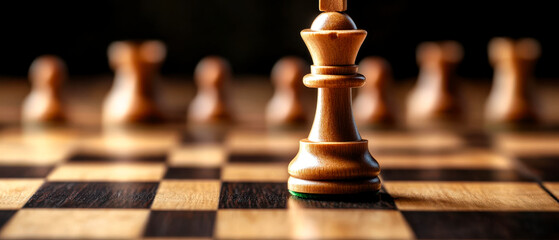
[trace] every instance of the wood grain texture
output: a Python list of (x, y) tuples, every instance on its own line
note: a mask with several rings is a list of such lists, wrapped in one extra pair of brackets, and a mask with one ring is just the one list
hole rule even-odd
[(555, 182), (545, 182), (544, 185), (556, 198), (559, 198), (559, 183)]
[[(148, 219), (149, 210), (133, 209), (61, 209), (25, 209), (17, 212), (15, 216), (6, 225), (0, 233), (0, 238), (13, 239), (66, 239), (70, 238), (77, 239), (123, 239), (138, 238), (142, 236), (142, 230)], [(57, 224), (52, 224), (54, 220)]]
[(446, 211), (442, 212), (422, 211), (404, 211), (403, 214), (409, 224), (413, 229), (418, 239), (529, 239), (533, 238), (542, 239), (553, 239), (559, 237), (559, 235), (556, 229), (556, 224), (559, 219), (559, 212), (512, 212), (500, 211), (466, 212)]
[(220, 179), (221, 175), (221, 168), (202, 168), (180, 167), (171, 167), (166, 169), (167, 171), (164, 177), (166, 179)]
[(376, 154), (381, 157), (380, 164), (382, 164), (383, 170), (394, 169), (392, 170), (405, 169), (436, 169), (445, 170), (452, 169), (473, 170), (477, 169), (482, 170), (484, 169), (489, 170), (511, 170), (515, 168), (512, 160), (502, 155), (483, 150), (463, 150), (448, 154), (426, 154), (422, 155), (412, 154)]
[(183, 167), (215, 167), (219, 166), (225, 162), (226, 156), (226, 152), (223, 147), (216, 145), (210, 144), (212, 145), (192, 145), (182, 146), (178, 148), (172, 149), (169, 157), (168, 164), (172, 166)]
[(249, 164), (243, 163), (237, 164), (228, 164), (223, 167), (222, 181), (231, 182), (286, 182), (289, 176), (286, 170), (287, 163), (283, 164), (267, 163), (253, 163)]
[(18, 209), (22, 208), (29, 199), (37, 190), (43, 184), (44, 180), (40, 179), (0, 179), (0, 209), (3, 210), (14, 209)]
[(385, 183), (386, 190), (395, 198), (398, 209), (406, 211), (443, 211), (447, 210), (464, 211), (559, 211), (559, 204), (535, 183), (515, 183), (517, 182), (504, 183), (458, 182), (454, 183), (440, 182), (409, 182), (389, 181)]
[(50, 181), (83, 181), (88, 182), (95, 181), (118, 182), (130, 182), (134, 181), (139, 182), (156, 182), (162, 179), (165, 173), (166, 167), (162, 164), (152, 163), (128, 164), (109, 164), (87, 163), (71, 163), (58, 166), (47, 178)]
[(148, 237), (211, 237), (213, 234), (214, 223), (216, 218), (216, 211), (153, 211), (150, 216), (144, 235)]
[(96, 182), (47, 182), (31, 197), (24, 207), (27, 208), (149, 208), (156, 194), (158, 183), (118, 183)]
[(217, 210), (218, 206), (221, 183), (219, 180), (163, 180), (160, 184), (155, 198), (151, 207), (153, 210)]
[(261, 182), (256, 183), (240, 182), (222, 182), (219, 204), (219, 209), (239, 208), (246, 209), (254, 208), (263, 209), (285, 209), (287, 204), (287, 200), (289, 196), (285, 183)]
[(332, 12), (336, 11), (337, 12), (341, 12), (347, 10), (347, 0), (320, 0), (319, 3), (319, 10), (321, 11)]

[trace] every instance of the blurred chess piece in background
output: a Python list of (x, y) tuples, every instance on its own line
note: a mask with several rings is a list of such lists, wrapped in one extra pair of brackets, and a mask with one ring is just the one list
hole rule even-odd
[(455, 123), (462, 118), (462, 107), (455, 84), (454, 73), (456, 67), (463, 58), (463, 51), (462, 47), (458, 42), (452, 41), (445, 41), (443, 42), (425, 42), (419, 45), (417, 49), (417, 59), (420, 69), (417, 83), (410, 93), (407, 103), (407, 121), (409, 126), (430, 127), (436, 124), (440, 126)]
[(157, 122), (163, 119), (159, 104), (155, 83), (157, 78), (159, 69), (165, 59), (166, 53), (166, 48), (163, 42), (153, 40), (151, 41), (136, 42), (130, 41), (121, 41), (112, 43), (108, 49), (108, 55), (111, 67), (115, 70), (115, 78), (112, 87), (103, 104), (102, 119), (105, 124), (117, 124), (146, 123)]
[(538, 118), (537, 113), (530, 90), (530, 85), (533, 78), (533, 69), (536, 61), (539, 57), (541, 52), (540, 45), (535, 39), (527, 38), (516, 41), (508, 38), (493, 38), (488, 45), (489, 59), (494, 68), (494, 73), (493, 84), (487, 102), (485, 110), (485, 119), (488, 124), (493, 126), (498, 125), (513, 125), (531, 123), (536, 122)]
[(394, 124), (395, 120), (393, 112), (393, 106), (390, 101), (388, 91), (389, 86), (393, 80), (390, 64), (384, 59), (380, 57), (367, 57), (360, 62), (359, 67), (359, 72), (365, 76), (366, 82), (364, 86), (358, 89), (358, 94), (354, 101), (354, 109), (355, 119), (358, 124), (362, 126), (377, 127), (386, 127)]
[(197, 86), (197, 92), (189, 107), (187, 117), (190, 122), (201, 124), (211, 124), (231, 121), (232, 119), (228, 94), (230, 82), (232, 77), (232, 73), (230, 65), (228, 61), (221, 57), (215, 56), (209, 56), (202, 59), (195, 68), (194, 78)]
[(62, 59), (51, 55), (44, 55), (35, 59), (31, 65), (29, 72), (29, 78), (32, 84), (31, 91), (24, 100), (22, 110), (22, 120), (24, 124), (43, 124), (64, 122), (66, 118), (63, 105), (60, 94), (61, 86), (63, 82), (67, 79), (68, 75), (66, 66)]
[(274, 66), (271, 73), (271, 80), (275, 88), (273, 97), (269, 102), (266, 109), (266, 120), (268, 125), (273, 126), (284, 126), (304, 124), (306, 121), (306, 114), (302, 106), (301, 91), (303, 84), (302, 80), (304, 75), (307, 73), (308, 66), (303, 60), (297, 57), (289, 56), (280, 59)]

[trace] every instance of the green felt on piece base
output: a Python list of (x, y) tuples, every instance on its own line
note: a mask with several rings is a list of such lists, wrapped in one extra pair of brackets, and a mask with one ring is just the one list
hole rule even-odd
[(289, 190), (289, 191), (293, 196), (305, 199), (322, 200), (343, 200), (370, 199), (374, 199), (378, 198), (378, 193), (379, 191), (360, 193), (354, 194), (318, 194), (302, 193)]

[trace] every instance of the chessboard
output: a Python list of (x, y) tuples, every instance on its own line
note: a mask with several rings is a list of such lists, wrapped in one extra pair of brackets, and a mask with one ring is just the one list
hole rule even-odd
[[(466, 127), (454, 129), (417, 131), (402, 127), (380, 130), (360, 128), (361, 135), (369, 141), (370, 152), (381, 164), (382, 189), (375, 198), (316, 200), (302, 199), (290, 195), (287, 189), (287, 166), (298, 151), (298, 140), (307, 136), (309, 128), (293, 129), (267, 129), (263, 123), (263, 107), (271, 95), (271, 86), (263, 79), (246, 80), (235, 83), (234, 99), (238, 117), (237, 124), (221, 129), (192, 128), (183, 120), (168, 124), (128, 129), (102, 129), (98, 123), (99, 103), (110, 82), (109, 78), (98, 81), (75, 81), (72, 87), (91, 89), (87, 92), (67, 91), (74, 124), (63, 128), (27, 129), (16, 122), (22, 97), (28, 90), (24, 82), (4, 80), (0, 92), (2, 119), (0, 130), (0, 239), (346, 239), (438, 239), (559, 238), (559, 132), (551, 128), (514, 132), (495, 132)], [(183, 82), (169, 80), (165, 89), (175, 104), (169, 112), (183, 114), (194, 88)], [(549, 103), (556, 102), (555, 91), (542, 91)], [(306, 97), (309, 106), (315, 105), (311, 89)], [(396, 83), (399, 92), (405, 92), (405, 84)], [(557, 113), (549, 108), (551, 118)], [(481, 91), (471, 91), (471, 96)]]

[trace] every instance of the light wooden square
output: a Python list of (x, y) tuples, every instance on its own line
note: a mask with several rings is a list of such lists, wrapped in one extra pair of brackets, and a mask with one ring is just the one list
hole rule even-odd
[(44, 181), (40, 179), (0, 179), (0, 209), (2, 210), (19, 209), (23, 207), (28, 200), (37, 190), (43, 183)]
[(486, 169), (509, 170), (514, 168), (513, 162), (505, 156), (495, 153), (487, 151), (475, 150), (468, 150), (451, 154), (437, 155), (433, 154), (429, 155), (394, 155), (388, 154), (386, 155), (378, 154), (374, 156), (382, 167), (384, 169), (457, 169)]
[(171, 153), (169, 160), (169, 164), (172, 166), (197, 167), (215, 167), (219, 166), (225, 162), (226, 154), (227, 154), (225, 150), (222, 146), (216, 145), (195, 145), (193, 146), (182, 146), (179, 148), (174, 149)]
[(299, 146), (299, 140), (306, 138), (306, 134), (297, 132), (289, 133), (274, 133), (242, 131), (236, 131), (229, 134), (225, 144), (230, 152), (237, 153), (248, 153), (246, 154), (255, 153), (253, 154), (261, 153), (270, 154), (268, 153), (277, 154), (286, 154), (297, 153)]
[(559, 135), (555, 134), (547, 133), (503, 133), (495, 136), (496, 143), (498, 148), (503, 152), (514, 155), (530, 156), (533, 155), (537, 156), (540, 155), (559, 155)]
[(218, 206), (221, 183), (219, 180), (167, 180), (161, 182), (151, 208), (155, 210), (217, 210)]
[(4, 227), (0, 233), (0, 238), (19, 239), (121, 239), (140, 238), (144, 227), (147, 222), (149, 214), (149, 210), (139, 209), (24, 209), (17, 212), (12, 218)]
[(459, 136), (454, 133), (446, 132), (410, 132), (406, 133), (402, 132), (364, 132), (362, 135), (363, 138), (368, 140), (371, 151), (374, 152), (377, 150), (392, 149), (417, 149), (426, 150), (449, 149), (459, 148), (464, 146), (464, 142)]
[(535, 183), (507, 182), (427, 182), (389, 181), (384, 183), (384, 186), (394, 199), (399, 210), (427, 210), (439, 211), (443, 210), (464, 211), (559, 211), (559, 204)]
[(165, 165), (160, 163), (133, 163), (125, 164), (103, 163), (72, 163), (59, 166), (48, 175), (47, 179), (50, 181), (115, 181), (119, 182), (124, 181), (153, 182), (162, 179), (165, 173), (166, 169)]
[(559, 182), (545, 182), (544, 185), (555, 197), (559, 197)]
[(237, 164), (229, 164), (223, 167), (222, 172), (222, 180), (225, 181), (258, 182), (286, 182), (289, 177), (287, 170), (288, 164), (270, 164), (262, 163), (254, 164), (242, 163)]
[(219, 210), (217, 215), (215, 235), (217, 238), (234, 239), (355, 239), (413, 239), (413, 234), (403, 217), (398, 211), (390, 210), (375, 210), (317, 209), (257, 210), (248, 209), (232, 210)]
[(36, 166), (42, 166), (51, 165), (62, 162), (67, 159), (73, 148), (70, 146), (56, 146), (56, 147), (45, 145), (37, 145), (37, 146), (21, 144), (14, 144), (0, 143), (0, 165)]

